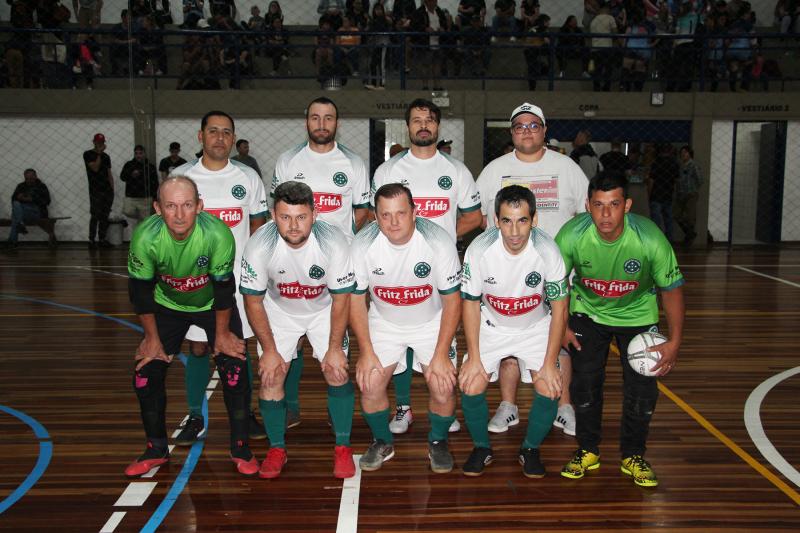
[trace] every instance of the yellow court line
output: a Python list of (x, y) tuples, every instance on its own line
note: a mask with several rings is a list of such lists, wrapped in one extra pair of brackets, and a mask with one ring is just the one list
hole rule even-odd
[[(77, 313), (49, 314), (36, 313), (38, 314), (0, 314), (0, 318), (32, 317), (97, 317), (97, 314)], [(117, 317), (123, 317), (136, 316), (136, 313), (103, 313), (104, 316)]]

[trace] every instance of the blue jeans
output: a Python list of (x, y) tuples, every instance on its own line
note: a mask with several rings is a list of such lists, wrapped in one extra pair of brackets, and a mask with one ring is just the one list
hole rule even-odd
[(661, 228), (668, 240), (672, 241), (673, 220), (672, 209), (672, 202), (659, 202), (650, 200), (650, 218)]
[(33, 204), (16, 201), (12, 201), (12, 205), (11, 228), (8, 240), (10, 242), (17, 242), (18, 238), (18, 228), (20, 224), (28, 224), (36, 222), (40, 217), (40, 211), (38, 206)]

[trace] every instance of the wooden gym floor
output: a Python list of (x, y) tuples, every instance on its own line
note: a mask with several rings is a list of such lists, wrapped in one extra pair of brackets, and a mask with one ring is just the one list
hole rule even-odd
[[(541, 447), (548, 474), (543, 480), (525, 479), (516, 460), (531, 399), (530, 389), (519, 389), (523, 422), (504, 434), (491, 436), (497, 459), (481, 478), (466, 478), (458, 469), (472, 447), (465, 427), (451, 438), (457, 468), (449, 475), (431, 474), (426, 455), (426, 396), (424, 380), (418, 374), (413, 381), (414, 426), (396, 440), (397, 456), (378, 470), (342, 483), (331, 475), (333, 440), (326, 422), (325, 388), (315, 361), (307, 357), (301, 390), (302, 424), (287, 433), (289, 462), (278, 480), (249, 479), (237, 475), (227, 455), (228, 431), (220, 385), (209, 383), (210, 428), (207, 440), (190, 448), (175, 448), (171, 462), (149, 478), (129, 481), (122, 469), (143, 449), (143, 434), (131, 382), (132, 353), (139, 339), (138, 323), (127, 300), (124, 250), (92, 251), (74, 245), (52, 250), (30, 246), (0, 255), (0, 525), (2, 531), (364, 531), (491, 531), (660, 529), (800, 531), (800, 425), (798, 335), (800, 328), (800, 247), (680, 253), (686, 284), (687, 317), (684, 344), (676, 370), (661, 383), (662, 394), (651, 426), (648, 457), (661, 480), (657, 489), (640, 489), (618, 471), (618, 443), (621, 375), (617, 357), (609, 358), (601, 469), (576, 482), (557, 475), (575, 448), (575, 440), (554, 429)], [(168, 426), (171, 432), (185, 416), (182, 364), (176, 361), (169, 374)], [(361, 454), (370, 441), (369, 431), (356, 409), (352, 446)], [(492, 412), (499, 400), (496, 385), (488, 392)], [(262, 459), (267, 445), (262, 441), (251, 444)]]

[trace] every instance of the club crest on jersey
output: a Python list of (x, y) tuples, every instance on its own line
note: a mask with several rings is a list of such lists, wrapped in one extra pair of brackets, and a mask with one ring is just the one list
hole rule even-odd
[(318, 192), (314, 192), (314, 202), (318, 213), (327, 213), (336, 211), (342, 207), (342, 195), (340, 194)]
[(420, 278), (427, 277), (431, 271), (431, 267), (428, 263), (424, 262), (418, 262), (414, 267), (413, 271), (415, 275)]
[(436, 218), (444, 215), (449, 211), (450, 203), (449, 198), (429, 197), (415, 197), (414, 201), (417, 211), (417, 215), (427, 219)]
[(538, 272), (534, 271), (528, 274), (525, 279), (525, 284), (530, 287), (534, 288), (540, 284), (541, 280), (541, 276)]
[(409, 287), (390, 287), (374, 286), (373, 293), (378, 299), (395, 306), (410, 306), (419, 304), (431, 297), (433, 293), (433, 287), (429, 284)]
[(633, 259), (626, 260), (623, 266), (625, 273), (630, 274), (635, 274), (641, 270), (641, 262), (635, 258)]
[(453, 183), (451, 178), (450, 177), (445, 175), (446, 176), (441, 176), (438, 180), (438, 185), (441, 189), (448, 190), (451, 188)]
[(323, 294), (326, 285), (311, 286), (309, 285), (303, 285), (296, 281), (289, 283), (278, 283), (277, 286), (281, 297), (289, 299), (304, 299), (309, 300), (314, 299)]
[(344, 187), (347, 183), (348, 179), (345, 173), (341, 172), (336, 172), (333, 176), (332, 180), (334, 184), (340, 187)]
[(607, 298), (619, 298), (635, 291), (639, 285), (638, 281), (618, 280), (607, 280), (587, 278), (582, 278), (583, 285), (591, 290), (600, 297)]
[(196, 263), (198, 268), (205, 268), (209, 263), (209, 259), (206, 255), (202, 255), (197, 258), (197, 259)]
[(486, 294), (486, 301), (500, 314), (506, 316), (516, 316), (524, 314), (534, 310), (540, 305), (542, 300), (541, 295), (537, 294), (520, 297), (502, 297)]
[(456, 349), (455, 347), (451, 345), (449, 349), (448, 355), (449, 359), (454, 360), (456, 359)]
[(341, 349), (346, 352), (348, 351), (350, 345), (349, 338), (349, 337), (346, 331), (345, 334), (343, 338)]
[(237, 184), (231, 189), (231, 193), (233, 197), (239, 200), (243, 199), (247, 193), (246, 189), (242, 184)]
[(321, 267), (317, 265), (312, 265), (310, 269), (309, 270), (309, 276), (313, 279), (321, 279), (325, 274), (325, 270)]
[(242, 207), (230, 207), (228, 208), (206, 208), (205, 211), (225, 222), (228, 227), (232, 228), (237, 226), (243, 219)]

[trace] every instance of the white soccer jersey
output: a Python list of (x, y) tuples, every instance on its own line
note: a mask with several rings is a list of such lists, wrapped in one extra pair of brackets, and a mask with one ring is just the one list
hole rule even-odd
[(490, 162), (481, 173), (476, 183), (481, 195), (481, 211), (487, 218), (487, 228), (494, 228), (494, 200), (497, 193), (501, 188), (511, 185), (519, 185), (530, 188), (536, 197), (538, 220), (538, 227), (554, 238), (562, 226), (575, 215), (585, 211), (585, 201), (587, 197), (588, 181), (580, 167), (569, 157), (548, 149), (541, 160), (532, 163), (520, 161), (516, 156), (516, 151), (506, 154)]
[(270, 191), (271, 205), (275, 188), (282, 183), (288, 181), (298, 181), (306, 184), (313, 190), (315, 203), (318, 213), (318, 218), (341, 229), (350, 241), (354, 237), (355, 231), (354, 209), (369, 207), (369, 180), (366, 166), (362, 158), (343, 145), (336, 143), (333, 150), (323, 154), (311, 150), (306, 142), (281, 154), (276, 163)]
[(501, 234), (497, 228), (492, 228), (477, 237), (468, 247), (463, 268), (461, 293), (463, 299), (480, 300), (482, 318), (497, 329), (519, 330), (533, 327), (537, 322), (549, 314), (544, 300), (559, 300), (569, 295), (564, 262), (555, 241), (543, 231), (534, 228), (526, 247), (517, 255), (510, 254), (504, 247)]
[[(442, 308), (441, 296), (459, 290), (461, 268), (454, 242), (440, 226), (417, 216), (415, 230), (409, 242), (400, 246), (393, 245), (380, 231), (376, 222), (370, 223), (357, 234), (351, 252), (356, 278), (355, 294), (362, 294), (369, 289), (371, 302), (369, 313), (371, 317), (378, 318), (400, 326), (415, 326), (437, 320)], [(431, 326), (438, 327), (438, 322)]]
[(468, 212), (480, 208), (480, 197), (473, 176), (463, 163), (438, 151), (434, 157), (427, 159), (416, 158), (409, 150), (402, 152), (380, 165), (375, 172), (369, 201), (374, 207), (374, 194), (382, 185), (390, 183), (401, 183), (410, 189), (417, 208), (417, 215), (431, 220), (446, 230), (454, 241), (456, 237), (457, 210)]
[(276, 307), (287, 314), (297, 317), (309, 317), (331, 307), (332, 301), (330, 294), (352, 292), (355, 278), (350, 258), (347, 240), (342, 231), (332, 225), (318, 220), (313, 224), (311, 234), (305, 244), (299, 249), (290, 248), (279, 234), (275, 223), (271, 222), (258, 229), (247, 243), (241, 265), (240, 292), (244, 294), (265, 295), (265, 307), (269, 301)]

